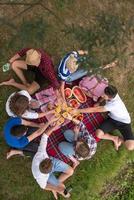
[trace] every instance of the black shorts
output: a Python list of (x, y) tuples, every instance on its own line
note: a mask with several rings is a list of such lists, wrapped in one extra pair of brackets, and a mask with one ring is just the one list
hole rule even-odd
[[(36, 139), (33, 140), (26, 145), (25, 147), (19, 149), (23, 151), (24, 155), (30, 155), (32, 158), (34, 156), (38, 149), (39, 144)], [(39, 129), (34, 127), (29, 127), (26, 135), (27, 137), (33, 133), (37, 130)]]
[(104, 133), (108, 133), (113, 131), (117, 129), (118, 130), (119, 130), (122, 135), (124, 139), (124, 141), (129, 140), (134, 140), (134, 136), (132, 132), (131, 124), (128, 124), (117, 121), (110, 118), (106, 119), (100, 126), (99, 129), (101, 129)]
[(27, 65), (27, 71), (29, 71), (33, 73), (34, 73), (34, 81), (38, 83), (40, 87), (45, 83), (45, 78), (42, 74), (38, 67), (29, 65)]

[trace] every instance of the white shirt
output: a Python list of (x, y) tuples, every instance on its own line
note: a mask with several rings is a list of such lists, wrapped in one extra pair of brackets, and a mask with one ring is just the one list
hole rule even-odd
[(121, 99), (118, 94), (111, 100), (106, 102), (106, 105), (104, 106), (106, 110), (110, 112), (109, 114), (110, 118), (111, 118), (120, 122), (127, 123), (128, 125), (131, 121), (130, 115), (129, 114), (127, 110), (125, 105)]
[(46, 150), (48, 138), (49, 137), (45, 134), (44, 134), (41, 139), (40, 144), (38, 148), (38, 150), (33, 159), (32, 164), (32, 171), (33, 175), (37, 182), (43, 190), (44, 188), (45, 190), (45, 186), (46, 187), (49, 176), (49, 174), (45, 174), (40, 171), (39, 166), (42, 161), (47, 158), (48, 158), (48, 154), (47, 154)]
[[(31, 119), (37, 119), (38, 117), (38, 113), (30, 109), (28, 110), (26, 110), (24, 114), (23, 112), (22, 118)], [(9, 106), (11, 98), (15, 93), (14, 91), (14, 93), (10, 95), (6, 103), (6, 111), (8, 115), (12, 117), (16, 117), (16, 116), (11, 110)], [(28, 98), (29, 102), (33, 99), (32, 98), (27, 91), (23, 90), (17, 93), (25, 96)]]

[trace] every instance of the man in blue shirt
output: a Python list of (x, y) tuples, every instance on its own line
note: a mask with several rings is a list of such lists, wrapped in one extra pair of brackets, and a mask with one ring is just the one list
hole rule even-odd
[[(7, 154), (7, 159), (14, 155), (24, 155), (23, 152), (31, 151), (34, 153), (37, 151), (38, 145), (35, 141), (34, 143), (34, 139), (41, 135), (47, 129), (50, 124), (57, 120), (57, 118), (54, 118), (45, 124), (43, 125), (41, 124), (37, 124), (33, 122), (22, 119), (18, 117), (14, 117), (16, 118), (10, 118), (6, 123), (4, 127), (4, 137), (7, 143), (10, 147), (14, 148), (16, 149), (11, 149)], [(30, 128), (32, 127), (34, 127), (35, 128)], [(28, 126), (29, 128), (27, 128)]]

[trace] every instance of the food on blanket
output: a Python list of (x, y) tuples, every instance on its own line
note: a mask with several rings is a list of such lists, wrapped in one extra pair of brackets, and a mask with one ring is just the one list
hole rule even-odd
[(65, 119), (62, 117), (61, 116), (57, 123), (60, 124), (64, 123)]
[(72, 90), (69, 88), (67, 88), (63, 91), (65, 92), (65, 97), (68, 98), (66, 99), (71, 98), (72, 94)]
[(76, 100), (78, 99), (72, 99), (69, 101), (69, 105), (74, 108), (78, 108), (80, 105), (80, 103)]
[(61, 106), (59, 104), (55, 109), (56, 113), (60, 113), (61, 111)]
[(61, 115), (65, 118), (69, 117), (68, 116), (68, 112), (65, 112)]
[(80, 121), (82, 121), (84, 116), (83, 115), (82, 113), (78, 115), (74, 118)]
[(72, 88), (72, 92), (73, 94), (77, 99), (80, 103), (83, 103), (87, 101), (87, 97), (86, 96), (80, 88), (81, 87), (75, 86)]
[(56, 112), (55, 115), (56, 118), (60, 118), (61, 115), (60, 114)]
[(72, 107), (67, 106), (69, 107), (66, 108), (66, 110), (68, 113), (72, 111)]

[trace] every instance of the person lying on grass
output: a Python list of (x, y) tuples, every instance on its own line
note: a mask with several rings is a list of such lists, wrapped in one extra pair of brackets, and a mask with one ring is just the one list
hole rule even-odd
[[(129, 114), (125, 105), (121, 99), (115, 86), (110, 85), (104, 89), (104, 94), (99, 102), (93, 107), (81, 109), (76, 109), (72, 111), (72, 114), (81, 113), (85, 113), (104, 112), (109, 112), (108, 114), (108, 118), (100, 125), (99, 129), (96, 130), (96, 136), (101, 139), (104, 139), (113, 141), (116, 151), (122, 143), (123, 144), (124, 144), (127, 149), (130, 150), (134, 150), (134, 136), (132, 132), (131, 125), (131, 119)], [(111, 132), (115, 130), (115, 129), (119, 130), (123, 137), (124, 138), (120, 137), (109, 134), (109, 132)], [(104, 106), (100, 106), (100, 102), (105, 99), (105, 104)]]
[[(58, 198), (57, 194), (59, 193), (60, 194), (66, 198), (70, 197), (70, 193), (66, 193), (64, 182), (66, 179), (73, 175), (74, 170), (69, 165), (58, 159), (53, 157), (49, 157), (46, 150), (47, 146), (48, 138), (54, 129), (55, 128), (56, 129), (61, 125), (59, 124), (61, 123), (57, 122), (55, 127), (53, 129), (53, 127), (45, 131), (42, 136), (38, 150), (33, 159), (32, 164), (32, 172), (34, 177), (39, 185), (43, 190), (47, 190), (52, 191), (53, 195), (54, 195), (55, 199), (59, 199)], [(56, 172), (61, 172), (60, 176), (57, 179), (56, 176), (53, 174)]]
[(59, 148), (60, 150), (63, 154), (71, 159), (73, 163), (73, 166), (75, 169), (78, 164), (79, 166), (79, 161), (82, 160), (89, 159), (95, 154), (97, 147), (97, 143), (96, 141), (91, 134), (88, 133), (86, 129), (83, 129), (80, 133), (80, 125), (76, 125), (74, 128), (74, 130), (69, 129), (67, 130), (63, 133), (65, 138), (68, 141), (64, 141), (60, 143), (59, 144)]
[(4, 137), (6, 141), (6, 142), (11, 148), (11, 149), (7, 154), (7, 159), (14, 155), (23, 155), (27, 153), (28, 152), (35, 154), (36, 150), (37, 152), (38, 145), (34, 139), (40, 136), (48, 127), (50, 125), (59, 119), (55, 118), (54, 118), (45, 124), (37, 124), (33, 122), (22, 119), (18, 117), (14, 117), (16, 118), (11, 118), (8, 120), (4, 126)]
[(64, 56), (60, 63), (58, 67), (58, 75), (61, 80), (61, 92), (64, 99), (65, 100), (64, 90), (65, 84), (65, 82), (71, 82), (76, 80), (86, 75), (89, 72), (87, 71), (88, 70), (78, 69), (78, 62), (80, 55), (83, 55), (89, 53), (86, 51), (80, 50), (78, 51), (73, 51)]
[[(39, 90), (42, 85), (46, 82), (46, 78), (47, 79), (51, 82), (52, 86), (56, 89), (60, 87), (59, 83), (56, 77), (56, 74), (54, 70), (54, 66), (50, 57), (43, 49), (36, 49), (24, 48), (16, 53), (9, 61), (11, 65), (12, 70), (13, 70), (21, 81), (23, 83), (18, 83), (13, 79), (11, 79), (7, 81), (2, 82), (0, 85), (8, 85), (13, 86), (21, 90), (27, 90), (29, 94), (32, 94)], [(23, 70), (27, 70), (27, 74), (30, 70), (31, 71), (34, 73), (35, 77), (32, 83), (29, 83), (26, 79), (23, 73)], [(20, 60), (18, 59), (24, 56), (26, 56), (26, 59), (24, 60)]]
[(10, 95), (6, 103), (6, 110), (7, 114), (11, 117), (15, 117), (18, 116), (27, 119), (35, 119), (43, 117), (48, 114), (53, 113), (54, 113), (54, 110), (52, 110), (48, 112), (42, 112), (40, 113), (35, 111), (34, 109), (39, 108), (39, 102), (33, 99), (32, 98), (26, 90), (21, 90), (23, 91), (15, 92)]

